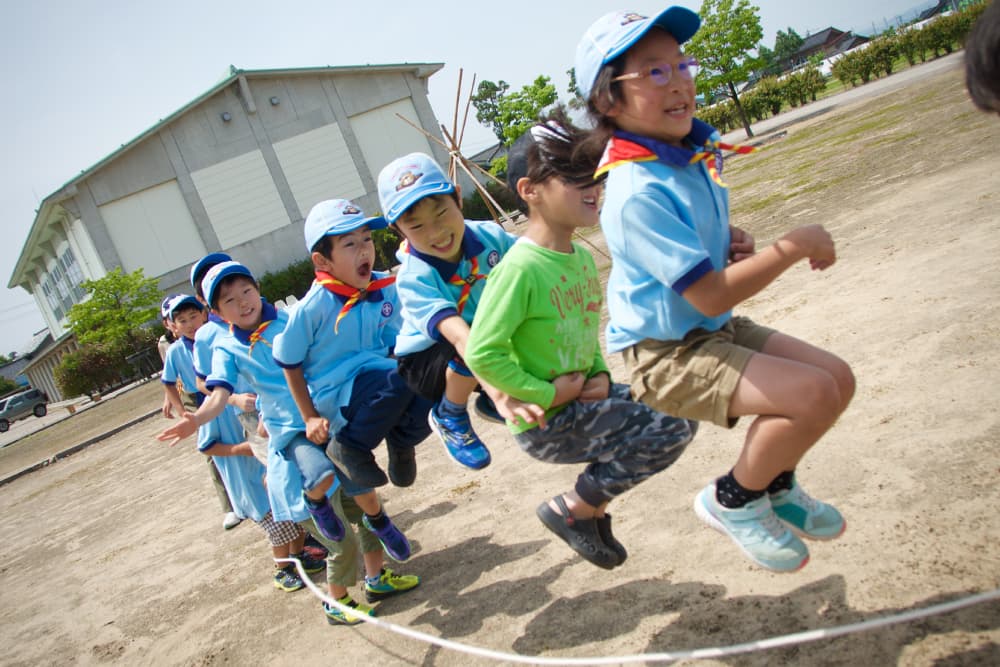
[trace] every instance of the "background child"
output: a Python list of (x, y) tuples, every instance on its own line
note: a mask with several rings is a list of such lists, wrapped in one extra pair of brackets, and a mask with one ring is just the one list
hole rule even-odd
[(965, 43), (966, 85), (973, 103), (982, 110), (1000, 114), (1000, 2), (992, 0), (982, 13), (970, 31)]
[(808, 549), (795, 533), (815, 539), (833, 539), (843, 532), (845, 524), (837, 510), (806, 495), (793, 472), (806, 451), (830, 428), (849, 403), (856, 385), (848, 365), (835, 356), (794, 338), (731, 315), (731, 309), (758, 292), (799, 260), (808, 258), (813, 269), (825, 269), (836, 261), (833, 239), (819, 224), (793, 229), (764, 251), (755, 253), (753, 237), (728, 223), (728, 194), (720, 178), (721, 156), (718, 133), (694, 118), (696, 62), (679, 48), (700, 26), (699, 16), (683, 7), (670, 7), (651, 19), (628, 11), (608, 14), (593, 24), (579, 43), (576, 55), (576, 78), (596, 127), (592, 140), (605, 149), (598, 173), (608, 172), (601, 222), (614, 261), (608, 284), (608, 350), (623, 353), (637, 399), (673, 415), (732, 427), (741, 415), (756, 415), (734, 468), (703, 489), (694, 503), (699, 518), (730, 537), (757, 564), (776, 571), (794, 571), (807, 563)]
[(306, 426), (307, 445), (320, 450), (327, 447), (331, 458), (343, 467), (345, 490), (364, 512), (363, 523), (379, 538), (392, 558), (404, 562), (410, 555), (409, 542), (385, 514), (374, 488), (390, 481), (375, 461), (373, 450), (384, 438), (387, 447), (389, 477), (396, 486), (411, 486), (416, 476), (415, 446), (430, 434), (425, 419), (431, 403), (413, 394), (398, 375), (395, 360), (389, 356), (398, 332), (399, 316), (393, 276), (372, 271), (375, 254), (370, 231), (386, 227), (382, 217), (369, 218), (349, 200), (337, 199), (320, 202), (309, 211), (304, 227), (305, 241), (316, 271), (316, 281), (304, 297), (288, 310), (288, 322), (275, 338), (273, 357), (284, 370), (286, 382)]
[(519, 418), (509, 424), (520, 447), (534, 458), (551, 463), (587, 463), (573, 490), (540, 505), (536, 511), (543, 524), (589, 561), (607, 570), (623, 563), (628, 553), (613, 536), (608, 502), (675, 462), (693, 436), (687, 421), (670, 417), (632, 400), (627, 385), (613, 384), (598, 343), (602, 286), (592, 257), (587, 250), (571, 241), (576, 228), (597, 226), (601, 184), (593, 179), (594, 162), (582, 159), (574, 149), (582, 134), (558, 114), (523, 135), (508, 152), (508, 184), (517, 194), (519, 208), (528, 215), (527, 231), (492, 274), (484, 292), (481, 310), (472, 325), (465, 357), (472, 371), (517, 402), (508, 409)]
[[(403, 308), (404, 324), (396, 345), (400, 373), (418, 394), (435, 402), (428, 421), (453, 460), (471, 469), (482, 469), (491, 462), (490, 452), (471, 427), (466, 405), (478, 382), (463, 360), (469, 329), (477, 311), (487, 276), (517, 239), (493, 222), (467, 221), (462, 214), (460, 188), (449, 181), (429, 155), (414, 153), (394, 160), (380, 171), (378, 182), (380, 201), (386, 219), (406, 240), (397, 255), (401, 262), (397, 275), (397, 287)], [(481, 392), (476, 402), (479, 415), (497, 421), (501, 420), (487, 395)]]
[[(234, 513), (241, 519), (249, 517), (263, 529), (271, 545), (273, 558), (286, 558), (290, 555), (301, 559), (306, 571), (313, 572), (323, 568), (323, 563), (304, 555), (305, 534), (296, 523), (289, 521), (276, 522), (273, 517), (263, 482), (265, 467), (253, 457), (248, 443), (242, 442), (239, 424), (232, 428), (199, 429), (198, 451), (211, 458), (212, 464), (217, 470)], [(196, 297), (188, 295), (175, 295), (166, 305), (167, 315), (180, 337), (168, 350), (163, 376), (166, 392), (178, 415), (197, 408), (202, 402), (203, 394), (194, 389), (195, 385), (192, 351), (196, 332), (207, 322), (205, 308)], [(273, 584), (282, 591), (300, 590), (304, 585), (293, 565), (277, 566)], [(182, 401), (176, 382), (178, 378), (182, 378), (183, 394), (189, 397)]]
[[(189, 295), (175, 294), (167, 297), (161, 307), (164, 320), (176, 333), (175, 338), (164, 357), (164, 367), (161, 376), (165, 394), (162, 413), (165, 418), (172, 419), (175, 413), (180, 416), (186, 410), (195, 410), (205, 396), (199, 389), (192, 361), (193, 341), (205, 320), (205, 308), (197, 299)], [(235, 511), (218, 467), (212, 458), (207, 456), (206, 460), (213, 486), (224, 513), (223, 528), (229, 530), (240, 524), (243, 518)], [(219, 438), (218, 424), (206, 425), (206, 440)], [(175, 325), (172, 313), (184, 320), (187, 333), (181, 333)], [(243, 438), (238, 438), (232, 442), (239, 442)]]

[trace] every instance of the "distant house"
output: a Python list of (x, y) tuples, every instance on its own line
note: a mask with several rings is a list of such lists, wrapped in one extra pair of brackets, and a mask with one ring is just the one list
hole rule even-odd
[[(77, 346), (65, 319), (69, 309), (87, 296), (80, 283), (98, 279), (120, 266), (125, 273), (142, 268), (146, 276), (156, 278), (162, 292), (189, 291), (188, 277), (190, 264), (208, 252), (225, 251), (247, 264), (258, 274), (279, 270), (306, 257), (302, 233), (304, 218), (316, 202), (333, 197), (349, 198), (371, 214), (379, 209), (376, 181), (379, 170), (394, 158), (413, 151), (425, 152), (447, 165), (447, 152), (397, 117), (397, 113), (435, 137), (442, 135), (427, 96), (427, 79), (444, 66), (440, 62), (257, 70), (230, 69), (218, 84), (76, 176), (42, 201), (7, 286), (21, 287), (34, 297), (52, 338), (25, 369), (34, 385), (44, 389), (55, 402), (62, 399), (50, 376), (62, 355)], [(47, 381), (36, 380), (34, 370), (49, 373)]]
[(789, 59), (785, 65), (785, 69), (792, 69), (805, 64), (812, 58), (817, 55), (822, 59), (826, 59), (846, 51), (869, 41), (867, 37), (857, 35), (850, 31), (842, 31), (833, 27), (830, 27), (817, 33), (805, 37), (801, 46)]
[(43, 390), (54, 400), (58, 400), (59, 393), (52, 379), (51, 369), (38, 366), (38, 361), (45, 356), (45, 352), (53, 345), (53, 337), (47, 328), (35, 333), (25, 348), (20, 351), (15, 359), (0, 367), (0, 375), (23, 386), (29, 385)]

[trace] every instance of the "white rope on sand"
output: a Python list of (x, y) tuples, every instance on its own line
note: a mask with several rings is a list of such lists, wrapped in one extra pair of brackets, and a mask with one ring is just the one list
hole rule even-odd
[(356, 610), (336, 601), (315, 584), (295, 557), (274, 561), (294, 563), (302, 580), (314, 595), (328, 604), (365, 622), (431, 644), (463, 653), (507, 662), (542, 665), (608, 665), (644, 662), (674, 662), (679, 660), (716, 658), (783, 647), (837, 637), (951, 612), (986, 602), (1000, 599), (1000, 588), (932, 606), (850, 624), (789, 634), (765, 639), (724, 646), (666, 652), (618, 656), (574, 658), (529, 656), (492, 650), (448, 640), (392, 623), (373, 616), (358, 614)]

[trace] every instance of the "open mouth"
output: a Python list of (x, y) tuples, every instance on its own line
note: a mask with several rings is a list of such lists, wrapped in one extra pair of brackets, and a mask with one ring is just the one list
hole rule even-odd
[(357, 267), (357, 273), (358, 277), (363, 279), (366, 281), (370, 278), (372, 271), (372, 264), (369, 262), (364, 262)]
[(454, 235), (452, 234), (447, 237), (444, 241), (436, 243), (432, 243), (431, 246), (435, 251), (442, 252), (448, 252), (452, 247), (454, 240)]
[(682, 103), (666, 109), (665, 108), (665, 113), (671, 116), (676, 117), (682, 117), (686, 116), (689, 112), (689, 105), (686, 103)]

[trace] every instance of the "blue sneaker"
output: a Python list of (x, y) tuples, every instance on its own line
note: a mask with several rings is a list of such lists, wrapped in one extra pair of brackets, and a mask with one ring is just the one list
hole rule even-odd
[(306, 507), (320, 533), (327, 538), (333, 541), (338, 542), (342, 540), (345, 534), (343, 525), (334, 511), (328, 500), (325, 497), (320, 503), (315, 503), (303, 494), (305, 501)]
[(805, 566), (809, 559), (807, 546), (779, 520), (771, 506), (770, 499), (766, 494), (760, 498), (736, 509), (725, 508), (716, 501), (716, 485), (713, 481), (699, 493), (694, 502), (694, 509), (699, 518), (713, 528), (731, 538), (750, 559), (762, 567), (777, 572), (793, 572)]
[(428, 421), (431, 428), (444, 445), (449, 456), (458, 463), (466, 467), (477, 470), (484, 468), (490, 464), (491, 456), (489, 451), (473, 430), (467, 414), (461, 417), (441, 416), (437, 414), (437, 405), (428, 412)]
[(404, 562), (411, 556), (411, 546), (404, 534), (388, 519), (385, 527), (379, 530), (374, 528), (371, 524), (367, 515), (364, 515), (362, 520), (364, 526), (377, 537), (382, 545), (384, 550), (390, 557), (399, 562)]
[(793, 480), (793, 488), (770, 495), (770, 501), (775, 514), (796, 534), (803, 537), (818, 540), (831, 540), (840, 536), (846, 530), (846, 523), (840, 513), (834, 507), (814, 499), (803, 491), (797, 480)]

